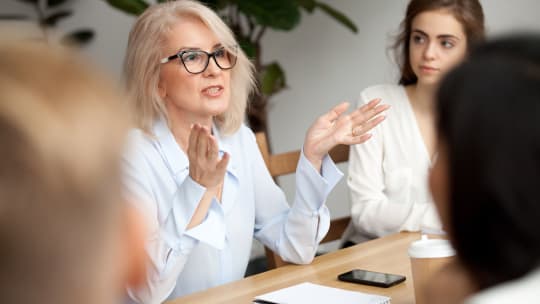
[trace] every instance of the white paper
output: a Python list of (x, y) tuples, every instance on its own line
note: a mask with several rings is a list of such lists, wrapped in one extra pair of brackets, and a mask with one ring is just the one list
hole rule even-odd
[(352, 291), (336, 288), (320, 285), (308, 282), (298, 284), (269, 293), (267, 293), (254, 298), (278, 304), (302, 304), (306, 303), (315, 304), (326, 304), (330, 303), (351, 304), (386, 304), (391, 302), (389, 297)]

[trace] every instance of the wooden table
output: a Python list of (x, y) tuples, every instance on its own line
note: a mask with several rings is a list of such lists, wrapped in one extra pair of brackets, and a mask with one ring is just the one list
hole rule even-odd
[[(392, 304), (414, 304), (414, 293), (409, 258), (407, 252), (408, 247), (411, 242), (420, 238), (419, 233), (407, 233), (403, 232), (367, 242), (348, 248), (329, 253), (318, 257), (309, 265), (290, 265), (245, 278), (241, 280), (216, 287), (167, 302), (169, 304), (198, 303), (220, 303), (249, 304), (255, 296), (306, 281), (339, 288), (389, 296), (392, 298)], [(337, 275), (355, 268), (406, 275), (406, 281), (390, 288), (379, 288), (338, 281)]]

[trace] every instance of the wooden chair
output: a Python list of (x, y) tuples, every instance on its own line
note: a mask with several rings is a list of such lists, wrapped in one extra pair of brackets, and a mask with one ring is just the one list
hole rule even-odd
[[(284, 175), (295, 173), (301, 151), (299, 150), (276, 154), (270, 154), (268, 146), (268, 141), (264, 132), (259, 132), (255, 134), (257, 143), (271, 175), (275, 178)], [(340, 239), (343, 233), (347, 227), (350, 221), (350, 217), (342, 217), (331, 221), (329, 231), (321, 243), (329, 242)], [(349, 147), (345, 145), (340, 145), (328, 152), (335, 163), (345, 162), (348, 161), (349, 155)], [(280, 256), (265, 246), (266, 255), (268, 263), (268, 268), (271, 269), (282, 266), (287, 264)]]

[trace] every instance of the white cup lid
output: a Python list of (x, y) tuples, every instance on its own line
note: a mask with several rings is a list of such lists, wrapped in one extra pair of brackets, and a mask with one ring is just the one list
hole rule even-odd
[(448, 240), (438, 239), (428, 239), (426, 235), (423, 235), (421, 240), (416, 241), (412, 242), (408, 250), (409, 256), (412, 258), (438, 258), (454, 256), (455, 255), (455, 251)]

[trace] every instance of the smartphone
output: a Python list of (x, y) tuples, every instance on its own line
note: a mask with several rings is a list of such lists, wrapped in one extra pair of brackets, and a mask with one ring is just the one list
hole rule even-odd
[(355, 269), (348, 272), (338, 275), (338, 279), (342, 281), (357, 283), (361, 284), (387, 288), (402, 282), (405, 281), (406, 277), (402, 275), (390, 274), (357, 269)]

